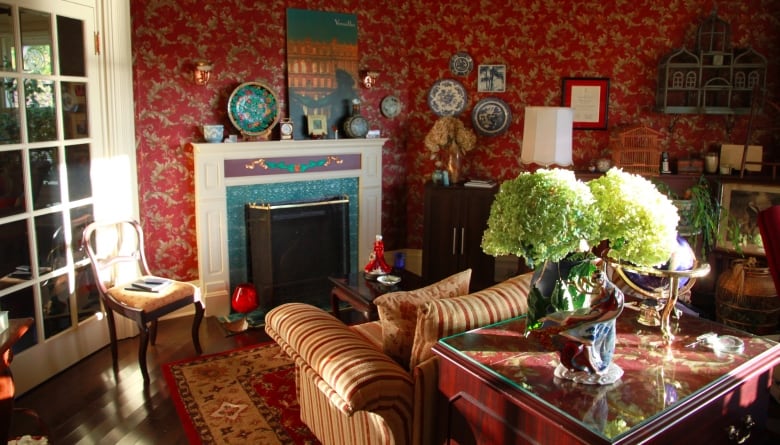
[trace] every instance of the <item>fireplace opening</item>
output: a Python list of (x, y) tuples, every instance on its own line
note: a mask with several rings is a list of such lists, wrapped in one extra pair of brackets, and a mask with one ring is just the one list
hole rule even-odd
[(328, 280), (328, 276), (345, 276), (349, 270), (349, 197), (339, 196), (321, 200), (245, 205), (249, 280), (256, 287), (260, 308), (267, 310), (287, 302), (303, 302), (322, 307), (328, 305), (331, 286)]

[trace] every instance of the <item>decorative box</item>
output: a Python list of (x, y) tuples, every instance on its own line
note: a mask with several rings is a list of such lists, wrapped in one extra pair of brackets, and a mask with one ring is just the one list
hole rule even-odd
[(702, 175), (704, 168), (704, 164), (703, 159), (697, 158), (690, 159), (679, 159), (677, 162), (677, 173), (681, 175)]

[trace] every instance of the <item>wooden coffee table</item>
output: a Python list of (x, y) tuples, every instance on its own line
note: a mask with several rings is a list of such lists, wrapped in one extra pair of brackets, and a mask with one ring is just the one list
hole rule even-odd
[(366, 320), (371, 321), (378, 319), (377, 307), (373, 302), (376, 297), (390, 292), (416, 289), (421, 286), (422, 278), (414, 273), (404, 270), (393, 274), (401, 277), (401, 282), (392, 286), (387, 286), (378, 282), (374, 279), (366, 278), (363, 272), (351, 273), (344, 277), (328, 277), (334, 286), (331, 291), (331, 305), (333, 315), (340, 319), (339, 301), (347, 303), (356, 311), (362, 314)]

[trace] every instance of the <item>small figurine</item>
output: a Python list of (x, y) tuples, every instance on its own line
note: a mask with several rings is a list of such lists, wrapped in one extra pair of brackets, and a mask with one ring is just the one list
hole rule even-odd
[(373, 249), (369, 256), (369, 260), (364, 269), (365, 273), (372, 275), (382, 275), (390, 273), (392, 271), (392, 267), (385, 262), (384, 253), (384, 245), (382, 235), (376, 235), (376, 239), (374, 243)]

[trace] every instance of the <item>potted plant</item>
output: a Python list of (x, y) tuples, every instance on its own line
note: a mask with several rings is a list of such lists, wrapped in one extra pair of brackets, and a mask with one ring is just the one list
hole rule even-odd
[[(540, 169), (533, 173), (523, 173), (515, 179), (503, 183), (493, 203), (482, 243), (483, 251), (493, 255), (513, 254), (524, 257), (529, 265), (535, 269), (528, 301), (527, 333), (548, 348), (558, 351), (560, 360), (554, 373), (557, 377), (593, 384), (609, 384), (619, 379), (623, 371), (612, 362), (616, 337), (615, 321), (623, 309), (623, 292), (609, 282), (603, 270), (596, 273), (591, 246), (608, 246), (603, 255), (611, 262), (627, 262), (641, 266), (658, 266), (668, 261), (676, 247), (677, 208), (645, 178), (612, 167), (602, 176), (587, 183), (578, 180), (572, 171)], [(567, 270), (560, 265), (570, 260), (584, 260)], [(553, 285), (539, 286), (546, 276), (553, 276)]]
[(537, 287), (545, 264), (594, 256), (591, 252), (594, 246), (609, 244), (609, 256), (614, 259), (648, 267), (660, 265), (667, 261), (676, 247), (677, 210), (670, 200), (645, 178), (612, 167), (605, 175), (586, 183), (577, 179), (572, 171), (556, 169), (540, 169), (533, 173), (522, 173), (517, 178), (504, 182), (492, 205), (487, 228), (483, 236), (482, 246), (485, 253), (496, 256), (510, 254), (525, 258), (528, 265), (535, 270), (534, 286), (529, 297), (529, 328), (538, 327), (538, 319), (553, 311), (587, 308), (588, 300), (572, 283), (584, 276), (589, 276), (595, 268), (589, 260), (574, 269), (574, 275), (560, 275), (548, 293), (549, 286)]
[(723, 240), (719, 228), (719, 224), (726, 224), (726, 237), (735, 247), (736, 252), (740, 253), (740, 229), (737, 223), (719, 203), (710, 183), (706, 177), (701, 176), (695, 184), (685, 190), (685, 194), (681, 197), (672, 191), (667, 184), (659, 181), (655, 183), (656, 187), (671, 199), (678, 209), (680, 220), (678, 231), (684, 237), (696, 237), (698, 242), (691, 244), (699, 244), (701, 258), (707, 258), (708, 254), (715, 248), (717, 242)]

